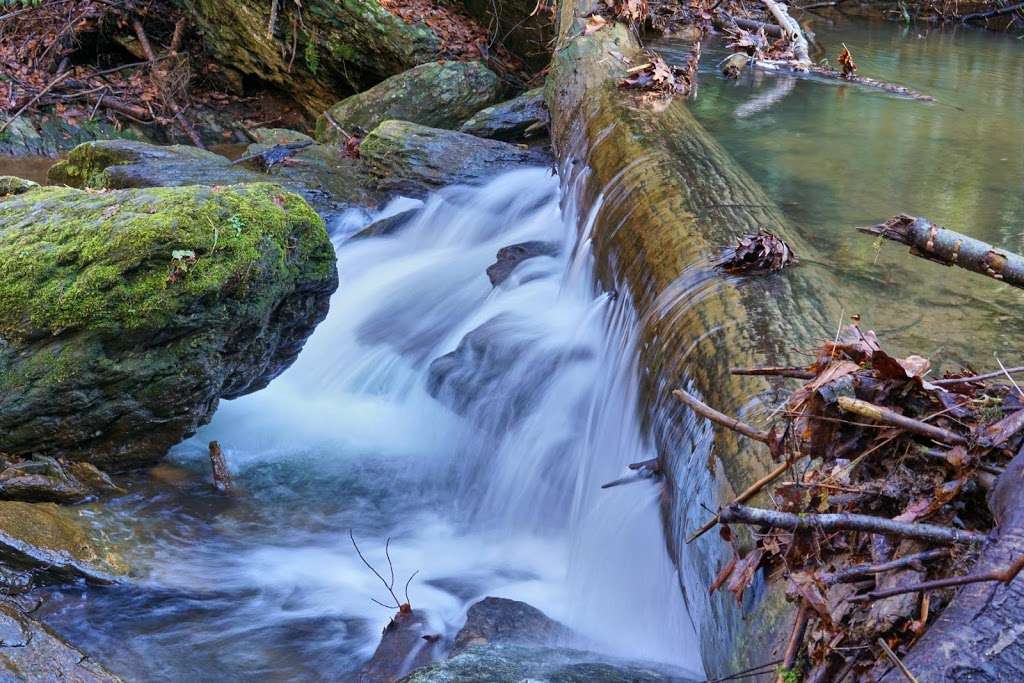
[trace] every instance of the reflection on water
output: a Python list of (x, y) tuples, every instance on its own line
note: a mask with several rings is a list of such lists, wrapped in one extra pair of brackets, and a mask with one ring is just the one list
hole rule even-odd
[(57, 159), (46, 157), (8, 157), (0, 156), (0, 175), (6, 175), (15, 176), (36, 182), (41, 184), (46, 183), (48, 168), (55, 163)]
[[(975, 275), (927, 263), (890, 243), (879, 248), (873, 239), (854, 233), (853, 226), (872, 224), (900, 212), (916, 214), (1011, 250), (1024, 250), (1024, 43), (1011, 37), (973, 30), (939, 30), (925, 26), (904, 27), (891, 23), (831, 22), (805, 13), (800, 20), (815, 33), (834, 63), (843, 43), (849, 46), (863, 75), (898, 83), (936, 97), (936, 103), (922, 103), (847, 84), (746, 73), (738, 82), (725, 81), (713, 68), (725, 53), (719, 46), (704, 55), (699, 96), (691, 107), (701, 122), (768, 191), (792, 222), (818, 249), (806, 267), (830, 269), (838, 276), (847, 313), (861, 313), (866, 326), (877, 329), (896, 349), (954, 361), (969, 361), (986, 369), (996, 366), (992, 355), (1018, 356), (1024, 347), (1017, 338), (1024, 293)], [(669, 43), (656, 46), (678, 60), (684, 47)]]

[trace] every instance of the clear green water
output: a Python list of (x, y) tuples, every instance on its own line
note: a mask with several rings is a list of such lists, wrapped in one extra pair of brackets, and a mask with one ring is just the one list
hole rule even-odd
[[(980, 31), (906, 27), (890, 23), (847, 22), (835, 24), (805, 15), (800, 18), (806, 28), (814, 31), (833, 63), (843, 43), (849, 46), (863, 75), (894, 82), (936, 97), (935, 103), (922, 103), (849, 84), (748, 72), (737, 82), (720, 77), (715, 66), (726, 53), (720, 42), (705, 49), (699, 93), (691, 108), (701, 122), (780, 205), (788, 219), (817, 249), (802, 266), (832, 270), (847, 314), (860, 313), (865, 327), (876, 329), (894, 350), (919, 353), (937, 359), (994, 368), (993, 354), (1010, 361), (1020, 360), (1024, 345), (1020, 338), (1024, 293), (980, 276), (922, 261), (894, 243), (881, 244), (853, 230), (901, 212), (915, 214), (1010, 250), (1024, 251), (1024, 40)], [(681, 58), (688, 46), (667, 41), (653, 45), (671, 59)], [(770, 93), (781, 96), (772, 103)]]

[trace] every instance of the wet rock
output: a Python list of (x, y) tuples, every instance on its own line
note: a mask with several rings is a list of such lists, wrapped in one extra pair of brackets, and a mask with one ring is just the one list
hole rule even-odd
[(51, 457), (37, 456), (28, 460), (17, 462), (6, 462), (0, 474), (0, 499), (33, 502), (50, 502), (66, 504), (78, 503), (102, 493), (122, 491), (107, 476), (88, 462), (66, 463)]
[[(297, 10), (289, 3), (280, 5), (280, 13), (273, 31), (267, 32), (271, 22), (271, 2), (255, 3), (246, 0), (188, 0), (184, 3), (191, 11), (192, 26), (197, 29), (209, 54), (241, 83), (243, 75), (274, 85), (292, 96), (312, 113), (319, 113), (338, 100), (337, 94), (366, 88), (387, 77), (433, 59), (440, 46), (435, 34), (423, 23), (410, 24), (390, 13), (376, 0), (307, 0), (301, 4), (301, 20), (296, 22)], [(291, 34), (298, 25), (298, 35)]]
[(431, 631), (423, 614), (414, 610), (406, 612), (399, 611), (384, 630), (381, 641), (372, 658), (360, 672), (357, 678), (358, 683), (392, 683), (414, 669), (424, 666), (433, 661), (439, 640), (438, 634)]
[[(537, 406), (537, 397), (546, 390), (561, 365), (588, 359), (593, 355), (588, 348), (544, 348), (543, 333), (538, 329), (536, 336), (522, 332), (529, 327), (512, 314), (506, 313), (492, 318), (463, 337), (455, 350), (436, 359), (430, 364), (427, 389), (430, 394), (457, 413), (471, 416), (483, 428), (500, 431), (517, 422)], [(514, 374), (515, 382), (508, 380)]]
[(463, 62), (450, 61), (425, 64), (390, 78), (363, 92), (351, 96), (337, 103), (317, 119), (316, 138), (322, 142), (338, 143), (346, 138), (339, 127), (349, 134), (362, 134), (373, 129), (385, 120), (397, 119), (437, 128), (453, 129), (480, 110), (500, 100), (502, 86), (497, 76), (480, 62)]
[(145, 131), (137, 126), (131, 125), (119, 130), (106, 121), (95, 121), (80, 125), (72, 125), (62, 118), (51, 113), (38, 116), (21, 116), (14, 120), (0, 136), (0, 156), (35, 156), (54, 157), (84, 142), (97, 139), (111, 139), (120, 138), (140, 140), (147, 138)]
[(24, 613), (13, 603), (2, 599), (0, 606), (0, 681), (60, 681), (70, 683), (118, 683), (121, 679), (107, 671), (99, 664), (90, 660), (84, 653), (64, 641), (44, 625)]
[(0, 198), (12, 195), (22, 194), (35, 188), (40, 187), (38, 183), (14, 176), (0, 176)]
[(51, 503), (29, 503), (10, 501), (0, 501), (0, 560), (8, 571), (16, 573), (30, 571), (32, 576), (46, 582), (58, 582), (82, 580), (95, 584), (103, 585), (116, 582), (109, 559), (101, 557), (86, 531), (61, 508)]
[(520, 141), (530, 136), (546, 135), (549, 118), (544, 98), (543, 88), (536, 88), (510, 100), (480, 110), (462, 124), (459, 131), (480, 137), (508, 141)]
[(350, 241), (376, 237), (388, 236), (394, 234), (413, 218), (419, 211), (418, 207), (402, 211), (395, 214), (375, 221), (371, 223), (351, 237)]
[(560, 250), (560, 246), (557, 242), (539, 241), (529, 241), (504, 247), (497, 252), (495, 263), (488, 267), (486, 272), (493, 286), (498, 286), (507, 279), (520, 263), (528, 259), (540, 256), (556, 256)]
[(301, 198), (270, 184), (210, 188), (197, 186), (89, 193), (68, 188), (44, 188), (0, 202), (0, 452), (23, 458), (38, 453), (118, 468), (152, 463), (210, 419), (220, 398), (234, 398), (262, 388), (293, 362), (309, 334), (326, 315), (330, 295), (337, 286), (335, 254), (321, 219)]
[(364, 139), (360, 147), (361, 157), (368, 171), (382, 190), (421, 196), (432, 190), (454, 183), (477, 184), (492, 178), (501, 171), (520, 166), (545, 164), (550, 160), (538, 151), (525, 149), (503, 142), (483, 139), (459, 132), (431, 128), (408, 122), (391, 120), (383, 122)]
[[(173, 187), (191, 185), (223, 185), (258, 182), (274, 182), (301, 195), (319, 210), (327, 212), (343, 204), (371, 204), (376, 202), (368, 177), (364, 174), (358, 161), (346, 156), (335, 146), (313, 145), (299, 150), (285, 163), (276, 165), (267, 173), (246, 162), (234, 164), (225, 157), (193, 147), (180, 145), (162, 146), (130, 141), (98, 141), (80, 145), (70, 153), (67, 160), (55, 164), (48, 173), (48, 182), (82, 188), (115, 189), (151, 187)], [(245, 154), (253, 155), (283, 141), (292, 142), (311, 139), (294, 131), (271, 129), (259, 134), (267, 141), (250, 145)]]
[(455, 637), (451, 653), (457, 654), (472, 646), (494, 643), (546, 645), (569, 639), (572, 634), (568, 628), (551, 619), (539, 610), (523, 602), (498, 597), (487, 597), (471, 606), (468, 611), (466, 623)]
[(49, 169), (47, 179), (52, 184), (79, 188), (116, 189), (197, 185), (222, 185), (265, 181), (265, 178), (246, 168), (232, 165), (227, 158), (199, 148), (183, 145), (160, 146), (138, 141), (122, 140), (101, 140), (82, 144), (71, 151), (66, 160), (57, 163)]
[(501, 644), (491, 644), (482, 646), (473, 646), (445, 660), (417, 670), (402, 679), (402, 683), (521, 683), (526, 680), (532, 683), (687, 683), (693, 681), (680, 672), (647, 664), (618, 660), (578, 650), (532, 646)]

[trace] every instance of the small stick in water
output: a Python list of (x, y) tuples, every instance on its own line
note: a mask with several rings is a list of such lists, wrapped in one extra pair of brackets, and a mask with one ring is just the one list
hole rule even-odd
[(234, 487), (232, 479), (222, 450), (218, 441), (214, 440), (209, 443), (209, 456), (211, 461), (213, 476), (213, 485), (216, 490), (222, 493), (229, 493), (233, 491)]

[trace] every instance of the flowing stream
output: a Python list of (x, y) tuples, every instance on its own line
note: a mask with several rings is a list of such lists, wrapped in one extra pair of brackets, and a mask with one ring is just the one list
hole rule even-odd
[[(694, 625), (701, 615), (687, 613), (665, 545), (656, 486), (647, 481), (602, 491), (600, 484), (627, 475), (626, 465), (655, 456), (637, 417), (635, 322), (627, 304), (594, 288), (586, 229), (577, 234), (577, 210), (545, 168), (506, 173), (480, 188), (447, 188), (421, 204), (402, 199), (375, 216), (353, 211), (333, 222), (341, 282), (326, 321), (320, 325), (293, 367), (262, 392), (223, 404), (211, 424), (172, 453), (168, 463), (126, 480), (127, 495), (79, 509), (138, 579), (126, 588), (56, 590), (38, 613), (61, 633), (128, 680), (346, 680), (370, 657), (392, 612), (373, 603), (389, 596), (356, 554), (347, 535), (351, 528), (370, 562), (385, 569), (384, 542), (389, 536), (399, 591), (414, 570), (408, 596), (437, 632), (451, 635), (462, 624), (468, 604), (487, 594), (524, 600), (574, 628), (584, 648), (613, 656), (664, 663), (699, 678), (703, 670)], [(937, 95), (931, 106), (832, 83), (764, 78), (737, 84), (713, 76), (714, 50), (709, 50), (694, 113), (764, 186), (817, 248), (800, 267), (836, 271), (849, 307), (902, 351), (990, 367), (994, 353), (1017, 365), (1020, 293), (972, 275), (918, 262), (901, 248), (850, 235), (852, 227), (908, 210), (1014, 250), (1022, 247), (1024, 167), (1024, 50), (1011, 38), (965, 32), (920, 33), (893, 25), (812, 25), (826, 45), (848, 43), (863, 72)], [(555, 243), (558, 253), (528, 259), (495, 288), (485, 273), (501, 247), (529, 241)], [(220, 441), (242, 493), (231, 499), (211, 492), (206, 444)], [(411, 208), (418, 211), (396, 234), (349, 240), (369, 220)], [(658, 45), (669, 55), (686, 52), (671, 41)], [(693, 425), (694, 441), (711, 437)]]
[[(390, 600), (382, 585), (361, 563), (347, 535), (351, 528), (369, 560), (385, 571), (384, 540), (390, 537), (399, 593), (411, 571), (419, 571), (408, 588), (413, 606), (426, 611), (437, 633), (453, 633), (471, 602), (487, 594), (524, 600), (574, 628), (586, 647), (602, 653), (669, 664), (695, 675), (702, 669), (691, 623), (684, 611), (657, 514), (657, 487), (647, 482), (604, 491), (599, 485), (628, 473), (625, 465), (654, 457), (636, 423), (636, 373), (628, 312), (593, 289), (586, 243), (576, 244), (575, 220), (562, 221), (557, 179), (547, 169), (526, 169), (502, 175), (481, 188), (450, 188), (432, 196), (400, 233), (345, 241), (366, 215), (344, 214), (333, 227), (342, 281), (326, 321), (318, 328), (295, 365), (263, 392), (223, 404), (211, 424), (172, 453), (173, 464), (132, 486), (132, 494), (89, 512), (141, 579), (139, 588), (60, 592), (44, 608), (46, 618), (116, 671), (145, 680), (181, 680), (213, 670), (224, 680), (334, 680), (352, 673), (371, 655), (392, 612), (371, 602)], [(526, 259), (502, 284), (493, 288), (485, 272), (502, 246), (529, 241), (552, 242), (559, 254)], [(206, 443), (218, 439), (243, 492), (233, 501), (208, 493)], [(403, 199), (384, 214), (411, 206)], [(458, 345), (471, 332), (472, 344)]]

